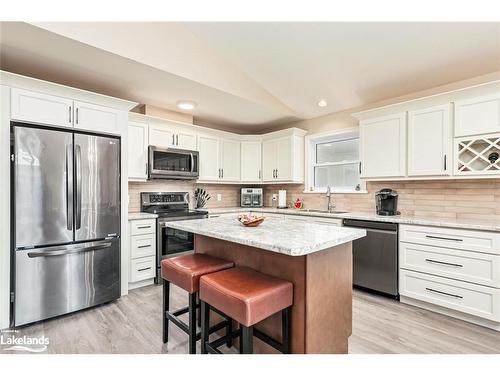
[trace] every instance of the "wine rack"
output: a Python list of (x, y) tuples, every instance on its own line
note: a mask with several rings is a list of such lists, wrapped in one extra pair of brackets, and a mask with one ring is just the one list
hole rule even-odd
[(500, 175), (500, 134), (494, 134), (488, 136), (463, 138), (455, 139), (455, 154), (456, 166), (455, 175)]

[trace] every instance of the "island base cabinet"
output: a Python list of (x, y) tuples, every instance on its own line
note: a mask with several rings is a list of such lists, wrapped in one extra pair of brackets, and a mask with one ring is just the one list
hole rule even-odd
[[(200, 235), (195, 235), (195, 252), (207, 254), (235, 262), (236, 266), (246, 266), (263, 273), (292, 282), (294, 287), (292, 314), (291, 341), (292, 353), (325, 353), (346, 354), (348, 350), (348, 339), (352, 332), (352, 248), (350, 243), (302, 256), (290, 256)], [(259, 329), (281, 342), (281, 312), (255, 325)], [(254, 353), (278, 353), (277, 351), (259, 340), (254, 340)], [(211, 324), (216, 323), (218, 318), (216, 314), (211, 314)], [(238, 339), (233, 344), (238, 347)]]

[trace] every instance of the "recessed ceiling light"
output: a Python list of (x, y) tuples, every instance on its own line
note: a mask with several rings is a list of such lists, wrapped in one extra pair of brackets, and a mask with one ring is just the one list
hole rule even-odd
[(326, 100), (324, 99), (320, 99), (317, 104), (319, 107), (323, 107), (322, 108), (327, 106), (328, 104)]
[(179, 109), (187, 110), (191, 110), (195, 108), (197, 104), (193, 101), (180, 101), (176, 104)]

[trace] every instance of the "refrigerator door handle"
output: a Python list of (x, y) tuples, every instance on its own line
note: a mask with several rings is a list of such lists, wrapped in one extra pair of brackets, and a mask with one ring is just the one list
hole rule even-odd
[(72, 163), (73, 159), (72, 150), (72, 145), (68, 144), (66, 147), (66, 159), (65, 163), (66, 175), (66, 206), (67, 230), (73, 230), (73, 167)]
[(76, 188), (75, 186), (76, 192), (76, 202), (75, 229), (77, 230), (81, 228), (81, 207), (82, 201), (81, 170), (81, 147), (78, 145), (75, 146), (76, 152), (75, 158)]
[(63, 246), (54, 248), (54, 250), (43, 252), (31, 252), (27, 254), (29, 258), (44, 257), (58, 256), (79, 253), (103, 249), (111, 247), (112, 243), (109, 241), (102, 241), (90, 243), (84, 246), (75, 248), (71, 248), (69, 249)]

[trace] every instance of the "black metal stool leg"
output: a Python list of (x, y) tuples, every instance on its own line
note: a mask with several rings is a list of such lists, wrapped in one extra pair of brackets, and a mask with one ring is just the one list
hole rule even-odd
[(169, 335), (168, 326), (169, 322), (166, 314), (169, 309), (169, 297), (170, 283), (166, 280), (164, 278), (163, 283), (163, 308), (162, 319), (163, 343), (169, 342), (168, 341), (168, 333)]
[(243, 325), (241, 325), (241, 336), (242, 350), (242, 354), (252, 354), (253, 352), (253, 326), (247, 327)]
[(207, 304), (205, 302), (201, 301), (201, 308), (200, 306), (201, 314), (201, 351), (202, 355), (207, 353), (206, 346), (207, 341), (208, 343), (209, 337), (209, 308)]
[(196, 305), (198, 306), (196, 310), (197, 312), (197, 326), (200, 327), (201, 327), (201, 307), (200, 302), (199, 293), (200, 292), (196, 293)]
[(226, 345), (229, 349), (230, 348), (232, 347), (232, 333), (233, 319), (227, 316), (225, 316), (225, 318), (228, 322), (228, 324), (226, 328), (226, 334), (227, 338)]
[(290, 339), (291, 335), (291, 306), (281, 311), (283, 312), (282, 313), (282, 345), (283, 351), (281, 351), (285, 354), (290, 354), (291, 352), (291, 343)]
[(189, 296), (188, 319), (189, 321), (188, 327), (189, 343), (189, 354), (196, 354), (196, 293), (191, 293)]

